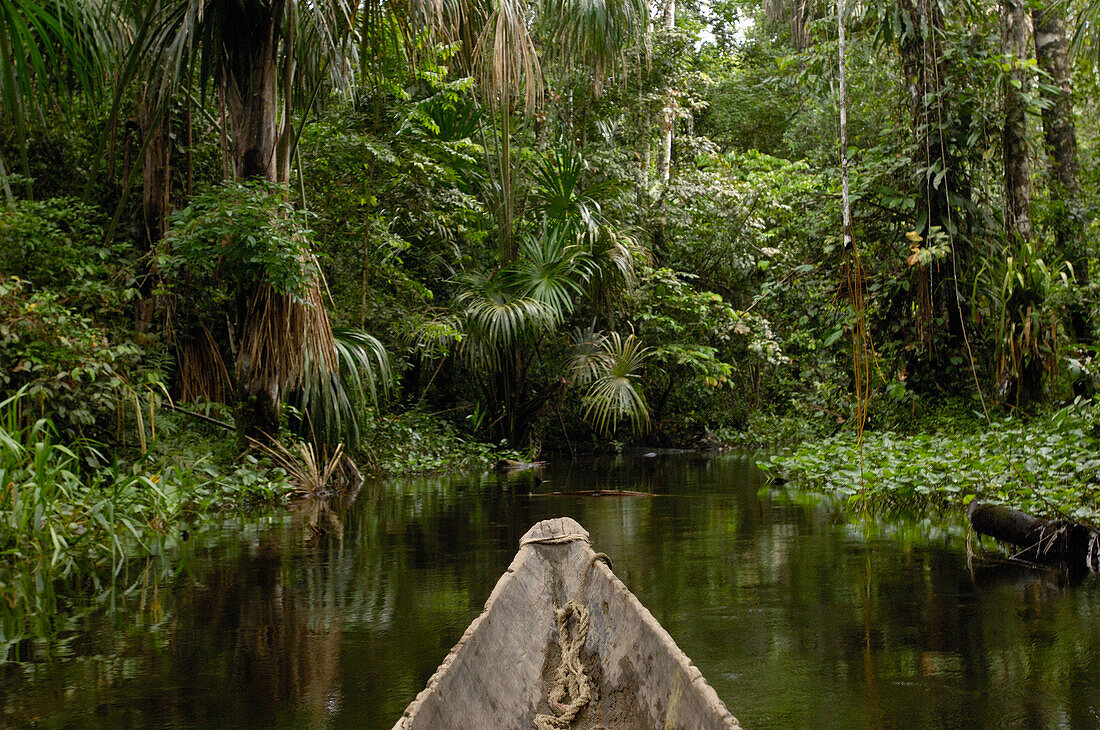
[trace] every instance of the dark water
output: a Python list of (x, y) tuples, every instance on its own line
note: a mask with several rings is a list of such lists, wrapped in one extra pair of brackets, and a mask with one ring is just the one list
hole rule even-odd
[[(114, 611), (68, 605), (54, 623), (60, 641), (11, 644), (0, 672), (0, 725), (45, 727), (390, 727), (486, 600), (529, 525), (548, 516), (572, 515), (590, 531), (595, 548), (611, 554), (616, 572), (674, 637), (746, 728), (847, 727), (985, 727), (989, 728), (1100, 727), (1100, 588), (1094, 580), (1070, 590), (1049, 576), (978, 561), (969, 572), (962, 528), (910, 521), (868, 526), (852, 524), (827, 504), (766, 491), (749, 458), (730, 455), (621, 458), (545, 468), (538, 484), (533, 473), (398, 480), (367, 486), (347, 511), (327, 512), (319, 506), (227, 527), (220, 535), (195, 536), (167, 569), (127, 571), (110, 597)], [(532, 497), (529, 492), (613, 488), (655, 492), (652, 498)], [(327, 533), (312, 540), (311, 521)]]

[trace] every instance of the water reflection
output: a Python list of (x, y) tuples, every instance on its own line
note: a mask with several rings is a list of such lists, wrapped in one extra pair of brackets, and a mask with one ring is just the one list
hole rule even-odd
[[(121, 597), (127, 611), (91, 613), (65, 634), (65, 652), (23, 654), (24, 663), (5, 665), (0, 676), (0, 723), (43, 726), (390, 727), (478, 611), (512, 557), (521, 534), (537, 520), (566, 513), (586, 525), (597, 548), (613, 556), (616, 572), (666, 627), (746, 727), (1089, 727), (1100, 721), (1100, 592), (1094, 580), (1067, 591), (1054, 576), (981, 560), (968, 572), (962, 527), (900, 521), (879, 525), (851, 525), (826, 503), (765, 491), (749, 458), (687, 455), (607, 459), (503, 475), (480, 474), (369, 483), (348, 510), (313, 503), (261, 526), (235, 527), (184, 554), (170, 580), (151, 581)], [(595, 489), (649, 491), (653, 497), (603, 498), (541, 495)]]

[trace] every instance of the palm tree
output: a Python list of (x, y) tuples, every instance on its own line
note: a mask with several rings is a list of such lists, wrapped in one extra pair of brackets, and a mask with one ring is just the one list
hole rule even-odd
[(326, 2), (301, 2), (297, 0), (131, 0), (140, 19), (124, 72), (125, 81), (139, 79), (158, 86), (167, 98), (192, 72), (216, 83), (227, 117), (233, 173), (237, 178), (260, 178), (285, 184), (288, 180), (293, 137), (293, 104), (304, 83), (313, 85), (322, 71), (343, 69), (354, 46), (350, 43), (357, 3), (353, 0), (330, 0)]
[[(139, 80), (156, 91), (154, 98), (166, 104), (183, 80), (197, 76), (204, 85), (212, 82), (222, 105), (234, 177), (257, 178), (285, 185), (288, 181), (295, 134), (292, 123), (295, 99), (309, 98), (308, 88), (318, 89), (326, 74), (351, 67), (358, 39), (365, 42), (390, 28), (406, 28), (407, 40), (415, 38), (417, 28), (427, 28), (435, 37), (461, 41), (460, 64), (477, 72), (494, 118), (500, 118), (497, 174), (503, 194), (501, 234), (505, 262), (515, 259), (510, 132), (513, 106), (521, 93), (529, 110), (540, 100), (543, 82), (533, 31), (537, 28), (561, 50), (554, 58), (563, 62), (581, 61), (592, 65), (597, 81), (615, 67), (616, 54), (644, 14), (637, 0), (569, 0), (544, 6), (529, 6), (513, 0), (470, 0), (456, 4), (434, 0), (416, 8), (385, 3), (365, 5), (361, 28), (356, 29), (357, 0), (309, 2), (302, 0), (127, 0), (138, 23), (122, 76), (125, 81)], [(254, 291), (244, 292), (236, 305), (240, 340), (235, 368), (238, 396), (238, 425), (244, 436), (275, 429), (283, 395), (311, 370), (323, 384), (339, 371), (337, 354), (320, 293), (320, 281), (315, 279), (309, 296), (300, 301), (262, 281)], [(534, 299), (503, 281), (517, 272), (502, 272), (497, 295), (521, 308)]]
[(640, 383), (644, 366), (650, 354), (633, 333), (623, 338), (618, 332), (604, 333), (578, 330), (573, 335), (574, 352), (571, 367), (577, 385), (587, 386), (585, 417), (591, 420), (598, 429), (606, 433), (614, 432), (620, 418), (629, 418), (635, 431), (640, 431), (649, 424), (649, 411)]
[[(321, 83), (316, 76), (326, 70), (342, 68), (349, 53), (357, 3), (353, 0), (302, 3), (298, 0), (130, 0), (130, 11), (140, 20), (122, 74), (123, 83), (141, 81), (159, 104), (168, 104), (178, 87), (193, 75), (215, 84), (221, 101), (234, 177), (288, 184), (294, 137), (293, 112), (296, 93), (300, 96), (304, 76), (313, 75), (312, 84)], [(241, 336), (236, 363), (238, 429), (243, 437), (275, 433), (283, 394), (306, 376), (324, 384), (340, 373), (337, 351), (323, 303), (319, 273), (314, 273), (306, 297), (295, 297), (262, 280), (252, 291), (240, 291), (236, 307)], [(314, 270), (316, 263), (308, 254), (300, 264)]]
[(494, 207), (499, 213), (501, 259), (507, 263), (516, 257), (518, 240), (515, 236), (517, 205), (513, 170), (512, 137), (515, 130), (515, 115), (521, 110), (529, 114), (539, 106), (544, 96), (544, 64), (569, 69), (580, 65), (588, 68), (594, 96), (598, 94), (607, 78), (619, 68), (627, 45), (643, 31), (648, 10), (643, 0), (551, 0), (539, 3), (526, 3), (521, 0), (463, 0), (453, 3), (442, 0), (428, 0), (422, 15), (430, 30), (443, 41), (460, 43), (461, 51), (456, 60), (461, 69), (477, 76), (483, 100), (490, 112), (485, 118), (493, 126), (491, 138), (495, 143), (489, 169), (496, 184)]
[[(74, 89), (93, 95), (104, 88), (106, 60), (110, 52), (112, 40), (107, 30), (111, 16), (100, 2), (75, 0), (4, 0), (0, 5), (0, 126), (12, 132), (19, 149), (23, 171), (26, 197), (32, 197), (30, 166), (27, 144), (28, 126), (36, 117), (41, 119), (45, 109), (64, 105)], [(8, 202), (13, 200), (8, 169), (0, 155), (0, 185)]]

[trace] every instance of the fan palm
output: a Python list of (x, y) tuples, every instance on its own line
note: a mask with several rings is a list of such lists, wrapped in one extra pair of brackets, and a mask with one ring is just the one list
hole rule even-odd
[(606, 334), (590, 331), (574, 333), (574, 351), (572, 366), (575, 381), (581, 385), (587, 385), (585, 418), (590, 419), (600, 431), (613, 432), (620, 418), (628, 418), (637, 432), (649, 423), (649, 411), (639, 382), (649, 352), (633, 334), (622, 337), (617, 331)]
[(480, 271), (465, 272), (456, 278), (460, 289), (455, 301), (462, 310), (462, 329), (461, 353), (471, 366), (490, 370), (501, 369), (510, 359), (510, 354), (530, 342), (537, 333), (549, 330), (561, 319), (562, 312), (546, 301), (531, 296), (514, 269), (505, 269), (491, 274)]
[(583, 253), (586, 276), (594, 294), (608, 295), (613, 287), (608, 285), (617, 280), (628, 285), (633, 283), (635, 261), (645, 255), (630, 231), (622, 229), (609, 218), (604, 209), (623, 188), (617, 181), (603, 180), (584, 185), (585, 162), (580, 152), (569, 142), (562, 142), (547, 150), (534, 164), (534, 184), (530, 196), (533, 210), (543, 216), (549, 226), (571, 237)]
[(638, 0), (547, 0), (535, 4), (520, 0), (425, 0), (419, 11), (433, 32), (444, 40), (458, 43), (462, 49), (457, 61), (463, 69), (477, 76), (481, 92), (490, 112), (485, 118), (496, 128), (489, 170), (495, 179), (495, 206), (499, 216), (501, 258), (508, 263), (517, 255), (513, 227), (517, 221), (511, 148), (515, 108), (521, 105), (530, 114), (540, 103), (544, 95), (543, 60), (566, 69), (587, 65), (594, 90), (597, 94), (608, 74), (619, 66), (627, 45), (645, 26), (646, 4)]

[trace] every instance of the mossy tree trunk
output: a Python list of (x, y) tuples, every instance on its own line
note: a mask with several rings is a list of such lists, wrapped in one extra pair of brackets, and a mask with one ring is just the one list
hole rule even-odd
[(1002, 51), (1013, 67), (1004, 75), (1003, 90), (1005, 115), (1003, 135), (1005, 216), (1005, 231), (1010, 240), (1030, 240), (1032, 235), (1030, 208), (1030, 170), (1027, 137), (1027, 109), (1026, 94), (1030, 85), (1030, 75), (1027, 70), (1030, 29), (1030, 18), (1025, 0), (1002, 0)]
[[(1055, 212), (1052, 223), (1056, 244), (1062, 255), (1072, 264), (1077, 286), (1086, 287), (1089, 279), (1088, 260), (1083, 238), (1083, 208), (1080, 197), (1078, 148), (1072, 96), (1071, 69), (1067, 45), (1065, 23), (1060, 6), (1052, 5), (1032, 8), (1037, 66), (1048, 78), (1048, 82), (1039, 88), (1046, 105), (1041, 109), (1051, 191)], [(1078, 339), (1087, 337), (1089, 328), (1083, 307), (1077, 306), (1071, 314), (1073, 331)]]
[[(225, 31), (244, 36), (226, 44), (222, 72), (231, 138), (231, 154), (234, 177), (244, 179), (256, 179), (285, 183), (280, 174), (279, 143), (279, 59), (286, 0), (261, 1), (237, 5)], [(262, 435), (274, 436), (278, 428), (281, 401), (288, 374), (265, 362), (268, 350), (281, 347), (279, 341), (286, 332), (275, 320), (275, 310), (285, 310), (290, 303), (276, 301), (286, 295), (261, 291), (265, 284), (258, 282), (255, 290), (238, 292), (237, 317), (241, 330), (241, 340), (235, 365), (237, 391), (236, 414), (240, 447), (246, 447), (248, 438), (258, 438)]]

